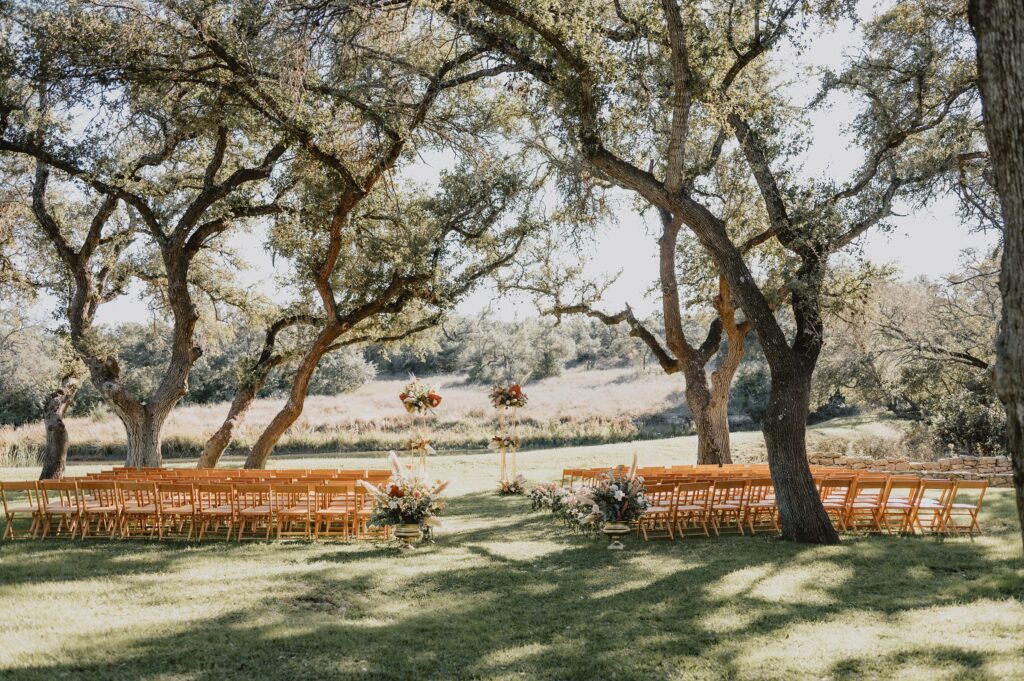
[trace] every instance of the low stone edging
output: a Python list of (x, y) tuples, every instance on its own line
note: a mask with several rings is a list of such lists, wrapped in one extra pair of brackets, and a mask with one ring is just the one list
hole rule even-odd
[(1007, 456), (983, 456), (979, 457), (961, 456), (942, 458), (935, 461), (914, 462), (904, 458), (875, 458), (822, 454), (808, 454), (808, 460), (811, 465), (832, 466), (876, 472), (905, 473), (918, 473), (922, 476), (949, 479), (986, 480), (994, 487), (1012, 486), (1012, 464)]

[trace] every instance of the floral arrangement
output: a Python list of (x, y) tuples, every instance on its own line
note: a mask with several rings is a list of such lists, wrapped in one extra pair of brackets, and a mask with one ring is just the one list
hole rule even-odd
[(520, 447), (521, 441), (519, 437), (510, 435), (494, 435), (488, 445), (488, 449), (517, 449)]
[(379, 488), (365, 481), (361, 481), (374, 500), (370, 524), (376, 526), (415, 524), (431, 527), (440, 525), (438, 516), (445, 506), (445, 501), (441, 495), (449, 482), (436, 481), (432, 483), (428, 482), (423, 475), (403, 470), (395, 453), (390, 451), (389, 458), (393, 472), (389, 481)]
[(590, 488), (585, 486), (563, 489), (553, 509), (553, 513), (572, 529), (579, 531), (584, 531), (593, 527), (588, 519), (596, 512), (596, 507), (590, 497)]
[(528, 397), (519, 384), (513, 384), (506, 387), (499, 385), (494, 385), (489, 394), (489, 398), (493, 406), (498, 409), (503, 408), (507, 409), (521, 407), (525, 407), (528, 401)]
[(636, 475), (636, 456), (629, 471), (619, 468), (611, 470), (583, 496), (584, 500), (592, 502), (594, 511), (581, 522), (588, 523), (602, 521), (608, 523), (632, 522), (638, 519), (645, 511), (650, 503), (645, 496), (644, 478)]
[(525, 494), (525, 477), (521, 474), (510, 480), (499, 482), (498, 490), (498, 494), (502, 496), (513, 496)]
[(442, 398), (433, 388), (421, 382), (413, 375), (412, 380), (407, 384), (399, 396), (407, 412), (412, 413), (427, 413), (440, 405)]
[(539, 483), (530, 490), (529, 495), (533, 511), (546, 509), (551, 510), (556, 503), (562, 488), (555, 483)]

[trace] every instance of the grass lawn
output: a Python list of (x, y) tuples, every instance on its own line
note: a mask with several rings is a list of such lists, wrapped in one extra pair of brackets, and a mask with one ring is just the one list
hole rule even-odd
[[(391, 545), (285, 542), (221, 543), (66, 541), (0, 543), (0, 678), (177, 679), (463, 678), (512, 679), (832, 678), (1024, 679), (1024, 568), (1011, 495), (1005, 490), (990, 492), (983, 519), (987, 534), (977, 539), (855, 537), (835, 547), (804, 547), (759, 536), (643, 543), (631, 537), (627, 552), (608, 552), (601, 543), (572, 535), (545, 514), (530, 513), (527, 500), (498, 498), (491, 491), (497, 468), (494, 455), (461, 455), (434, 459), (433, 471), (454, 481), (446, 524), (434, 543), (404, 556)], [(528, 452), (520, 458), (529, 479), (551, 479), (564, 465), (625, 462), (633, 450), (641, 450), (644, 465), (692, 459), (689, 438), (653, 442)], [(31, 469), (0, 469), (0, 479), (27, 478)], [(351, 459), (317, 457), (316, 466), (347, 466)], [(306, 460), (281, 458), (279, 467), (304, 467)]]

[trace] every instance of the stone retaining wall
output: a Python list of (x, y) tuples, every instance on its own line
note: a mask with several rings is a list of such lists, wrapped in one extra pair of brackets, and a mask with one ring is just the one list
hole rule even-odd
[(833, 466), (854, 469), (860, 469), (877, 472), (914, 473), (927, 477), (974, 480), (988, 480), (991, 486), (1012, 486), (1012, 464), (1007, 456), (989, 456), (977, 457), (961, 456), (946, 458), (925, 462), (915, 462), (902, 458), (875, 458), (822, 454), (808, 454), (810, 465)]

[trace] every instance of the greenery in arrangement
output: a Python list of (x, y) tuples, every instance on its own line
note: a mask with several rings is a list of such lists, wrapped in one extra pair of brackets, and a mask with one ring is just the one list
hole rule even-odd
[(440, 481), (429, 482), (423, 474), (403, 469), (396, 455), (393, 451), (388, 457), (393, 471), (391, 479), (379, 488), (365, 482), (361, 483), (367, 488), (374, 501), (370, 524), (378, 527), (411, 524), (433, 527), (438, 526), (440, 522), (437, 516), (444, 510), (446, 502), (442, 494), (449, 483)]
[(614, 523), (629, 523), (637, 520), (643, 515), (649, 504), (645, 496), (644, 479), (636, 474), (636, 456), (630, 469), (617, 468), (610, 471), (599, 479), (597, 483), (577, 494), (584, 503), (593, 502), (593, 512), (580, 521), (585, 525), (593, 522)]

